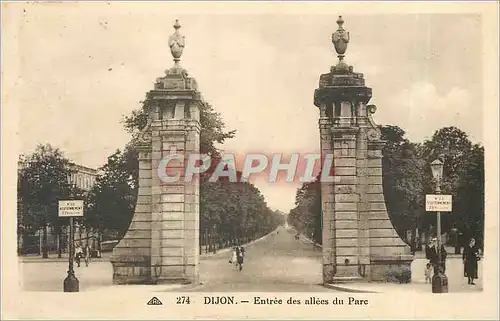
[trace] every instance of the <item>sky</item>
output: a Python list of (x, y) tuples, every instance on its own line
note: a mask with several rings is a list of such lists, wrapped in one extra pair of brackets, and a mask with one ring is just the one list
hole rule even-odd
[[(18, 68), (19, 76), (6, 94), (18, 110), (18, 153), (31, 153), (38, 143), (49, 143), (59, 148), (74, 162), (96, 168), (104, 165), (108, 156), (131, 139), (120, 122), (123, 116), (138, 108), (146, 93), (173, 63), (168, 46), (168, 38), (173, 32), (172, 25), (177, 18), (181, 25), (180, 33), (186, 37), (186, 46), (180, 62), (197, 81), (202, 95), (222, 116), (228, 130), (235, 129), (237, 135), (222, 146), (225, 151), (243, 154), (250, 152), (276, 153), (317, 152), (319, 148), (318, 109), (313, 104), (313, 96), (321, 73), (327, 73), (337, 60), (331, 41), (331, 35), (337, 28), (336, 20), (341, 13), (351, 37), (345, 60), (355, 71), (364, 73), (367, 85), (373, 89), (372, 103), (378, 106), (374, 118), (378, 124), (401, 126), (411, 141), (419, 142), (431, 137), (434, 131), (445, 126), (456, 126), (467, 133), (473, 142), (483, 142), (482, 52), (480, 15), (460, 14), (423, 14), (357, 15), (327, 10), (321, 15), (299, 14), (176, 14), (166, 5), (132, 7), (122, 4), (81, 5), (47, 5), (27, 4), (10, 9), (19, 11), (18, 20), (9, 25), (11, 34), (15, 35), (16, 55), (11, 57)], [(259, 180), (254, 182), (261, 191), (270, 207), (287, 212), (293, 207), (298, 184), (272, 184)]]

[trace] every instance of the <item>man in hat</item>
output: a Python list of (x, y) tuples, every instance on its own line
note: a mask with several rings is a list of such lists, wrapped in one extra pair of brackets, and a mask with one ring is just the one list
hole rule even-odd
[(446, 259), (447, 253), (445, 249), (443, 244), (441, 244), (441, 262), (440, 266), (439, 265), (439, 256), (437, 243), (437, 239), (438, 238), (435, 237), (431, 238), (426, 248), (426, 257), (429, 261), (429, 263), (433, 264), (434, 268), (434, 274), (438, 273), (438, 268), (440, 267), (441, 268), (441, 272), (445, 274), (446, 266)]

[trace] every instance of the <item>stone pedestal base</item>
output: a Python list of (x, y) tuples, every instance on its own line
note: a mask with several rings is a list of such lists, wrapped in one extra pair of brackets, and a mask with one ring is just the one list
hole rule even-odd
[(323, 264), (323, 284), (328, 284), (333, 282), (335, 273), (335, 265), (333, 264)]
[(151, 273), (150, 260), (148, 257), (140, 257), (122, 256), (112, 255), (111, 261), (113, 268), (113, 284), (155, 284), (151, 277)]
[(413, 255), (402, 255), (398, 257), (375, 258), (371, 260), (370, 268), (370, 272), (369, 276), (371, 281), (385, 282), (398, 283), (411, 283), (411, 264), (413, 260)]

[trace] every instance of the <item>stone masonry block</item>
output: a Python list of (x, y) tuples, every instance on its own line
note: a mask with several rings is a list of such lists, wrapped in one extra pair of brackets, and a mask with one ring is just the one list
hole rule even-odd
[(135, 208), (135, 212), (138, 213), (149, 213), (151, 210), (151, 205), (147, 204), (136, 204)]
[(162, 221), (162, 229), (165, 230), (181, 230), (185, 228), (184, 223), (184, 221), (182, 220), (174, 221), (176, 220), (165, 220), (167, 221)]
[[(184, 212), (182, 211), (164, 211), (166, 212), (162, 212), (161, 219), (162, 217), (162, 221), (173, 220), (173, 221), (177, 221), (184, 220)], [(166, 203), (165, 205), (167, 205)]]
[(344, 185), (336, 184), (334, 188), (334, 193), (337, 194), (346, 194), (355, 193), (356, 191), (356, 186), (350, 185)]
[(372, 158), (367, 160), (367, 167), (372, 168), (381, 168), (382, 166), (382, 162), (381, 158)]
[(137, 198), (137, 200), (136, 204), (147, 204), (147, 205), (151, 204), (151, 196), (149, 195), (141, 195), (141, 196)]
[(139, 181), (139, 186), (144, 187), (151, 187), (152, 183), (151, 178), (141, 178), (140, 176)]
[(364, 199), (368, 202), (384, 202), (385, 204), (385, 199), (383, 194), (366, 194)]
[(151, 243), (151, 239), (148, 238), (142, 239), (123, 238), (120, 242), (120, 246), (122, 247), (129, 248), (149, 248)]
[(162, 234), (162, 239), (181, 239), (185, 236), (184, 234), (184, 230), (165, 230)]
[(164, 203), (182, 203), (185, 201), (184, 196), (184, 194), (165, 194), (161, 195), (161, 202)]
[(393, 228), (393, 226), (389, 218), (388, 217), (384, 219), (370, 220), (369, 219), (369, 224), (368, 224), (370, 229), (376, 229), (380, 228), (387, 229)]
[[(161, 261), (163, 266), (168, 265), (183, 265), (184, 263), (184, 258), (181, 256), (162, 256), (162, 260)], [(163, 271), (163, 268), (162, 269)]]
[(146, 230), (150, 231), (151, 227), (151, 223), (150, 222), (138, 221), (132, 221), (129, 227), (129, 230)]
[(339, 212), (342, 211), (356, 211), (357, 209), (357, 203), (335, 203), (335, 211)]
[(358, 239), (356, 238), (338, 238), (335, 243), (337, 247), (356, 247), (358, 244)]
[(357, 229), (358, 227), (358, 221), (336, 221), (335, 224), (336, 228), (339, 229)]
[(163, 194), (183, 194), (184, 192), (185, 187), (182, 185), (163, 185), (160, 187), (162, 195)]
[(340, 203), (354, 203), (359, 201), (359, 195), (357, 194), (335, 194), (335, 202)]
[(199, 203), (199, 197), (198, 195), (188, 194), (186, 195), (185, 196), (185, 202), (188, 203)]
[(337, 265), (341, 266), (350, 265), (355, 265), (358, 263), (358, 259), (357, 255), (350, 255), (352, 256), (343, 255), (341, 256), (337, 255), (336, 261)]
[(370, 254), (374, 256), (385, 257), (395, 256), (396, 257), (401, 255), (406, 254), (406, 248), (403, 246), (395, 246), (387, 247), (384, 246), (380, 247), (371, 247), (370, 250)]
[(161, 241), (161, 247), (170, 247), (174, 248), (175, 247), (180, 248), (184, 248), (184, 240), (180, 238), (163, 238)]
[(152, 166), (151, 162), (139, 161), (139, 170), (151, 170)]
[(335, 176), (337, 184), (342, 185), (355, 185), (358, 183), (358, 179), (357, 176)]
[(141, 213), (135, 212), (133, 218), (132, 222), (151, 222), (152, 218), (152, 216), (151, 212), (143, 212)]
[(182, 257), (184, 253), (184, 252), (183, 248), (177, 248), (163, 247), (161, 250), (161, 256), (166, 257), (173, 257), (171, 256), (178, 257)]
[(382, 156), (382, 152), (379, 150), (368, 150), (367, 153), (368, 158), (381, 158)]
[(147, 187), (139, 186), (138, 191), (138, 198), (142, 197), (143, 196), (150, 196), (151, 194), (152, 189), (151, 187)]
[(358, 248), (356, 247), (337, 247), (336, 252), (337, 252), (337, 256), (357, 256), (358, 254)]
[(355, 229), (350, 230), (346, 229), (337, 229), (335, 233), (336, 233), (336, 237), (337, 239), (342, 238), (357, 238), (358, 234), (358, 231)]
[(129, 228), (127, 232), (128, 234), (128, 238), (133, 239), (149, 239), (151, 236), (151, 231), (149, 230), (135, 229), (131, 229)]
[(182, 203), (162, 203), (162, 212), (180, 212), (184, 211), (184, 204)]
[(368, 168), (368, 175), (373, 176), (382, 176), (382, 168), (380, 167), (375, 167), (373, 168)]
[(383, 186), (380, 184), (371, 184), (367, 186), (366, 187), (366, 193), (369, 194), (379, 194), (383, 193)]
[(163, 142), (162, 147), (163, 151), (170, 152), (171, 149), (175, 149), (177, 152), (181, 152), (185, 150), (185, 142), (183, 141), (179, 142)]
[(334, 160), (334, 164), (335, 168), (338, 167), (351, 167), (355, 168), (356, 164), (356, 159), (353, 157), (339, 157)]
[(375, 211), (386, 211), (386, 207), (385, 202), (371, 202), (370, 205), (370, 210)]
[(352, 212), (339, 212), (335, 213), (335, 219), (338, 220), (357, 220), (358, 218), (358, 213), (354, 211), (350, 211)]
[(370, 237), (375, 238), (386, 238), (399, 237), (395, 230), (392, 228), (379, 228), (377, 229), (370, 229), (369, 233)]
[(371, 185), (382, 185), (382, 176), (369, 176), (365, 177), (365, 183)]
[(380, 211), (370, 211), (369, 219), (372, 220), (388, 220), (389, 218), (389, 217), (386, 211), (382, 211), (378, 210)]
[(398, 238), (399, 240), (399, 236), (397, 232), (392, 228), (388, 228), (384, 229), (379, 228), (377, 229), (370, 229), (370, 237), (375, 238)]

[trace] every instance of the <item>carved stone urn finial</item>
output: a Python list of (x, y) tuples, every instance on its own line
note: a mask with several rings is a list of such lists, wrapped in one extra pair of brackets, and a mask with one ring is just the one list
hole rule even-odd
[(185, 37), (181, 35), (180, 36), (179, 30), (181, 27), (177, 19), (175, 22), (174, 26), (175, 30), (174, 34), (169, 37), (169, 44), (172, 56), (174, 57), (174, 61), (176, 66), (178, 65), (185, 45)]
[(343, 61), (345, 52), (347, 48), (347, 44), (349, 43), (350, 37), (349, 33), (343, 27), (344, 21), (342, 17), (343, 16), (339, 16), (337, 23), (339, 27), (332, 35), (332, 42), (337, 53), (338, 54), (339, 62), (337, 66), (341, 69), (349, 68)]

